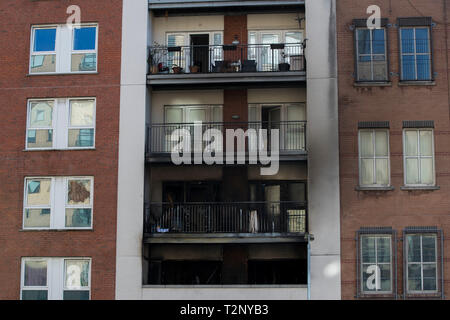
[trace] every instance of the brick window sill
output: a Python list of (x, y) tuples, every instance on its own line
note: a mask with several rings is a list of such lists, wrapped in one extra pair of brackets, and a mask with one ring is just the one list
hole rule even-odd
[(380, 187), (359, 186), (356, 186), (355, 189), (357, 191), (392, 191), (396, 189), (392, 186)]
[(436, 84), (436, 82), (434, 81), (399, 81), (398, 85), (401, 86), (435, 86)]
[(399, 188), (401, 189), (399, 190), (406, 191), (422, 191), (420, 190), (427, 191), (431, 191), (440, 190), (440, 186), (403, 186)]
[(363, 82), (354, 82), (354, 87), (390, 87), (392, 86), (392, 82), (383, 81), (377, 82), (365, 82), (361, 81)]

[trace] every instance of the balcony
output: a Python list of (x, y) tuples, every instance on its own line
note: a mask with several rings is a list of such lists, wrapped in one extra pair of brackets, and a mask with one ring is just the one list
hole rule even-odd
[(289, 84), (306, 80), (306, 64), (302, 43), (278, 44), (261, 44), (211, 45), (173, 46), (154, 46), (149, 48), (149, 67), (148, 84), (153, 87), (166, 86), (207, 85), (210, 89), (212, 85), (241, 84)]
[[(202, 150), (208, 151), (209, 146), (210, 142), (215, 140), (213, 131), (220, 132), (223, 138), (228, 129), (235, 130), (237, 143), (236, 145), (233, 138), (230, 144), (225, 137), (218, 148), (214, 150), (209, 150), (214, 155), (221, 154), (225, 163), (228, 152), (233, 153), (233, 160), (236, 154), (241, 155), (247, 163), (250, 155), (255, 155), (265, 152), (269, 154), (274, 150), (273, 142), (277, 138), (273, 135), (272, 130), (278, 130), (278, 139), (279, 161), (293, 161), (306, 160), (307, 155), (306, 144), (306, 121), (283, 121), (275, 122), (259, 121), (257, 122), (224, 122), (190, 123), (152, 124), (147, 127), (147, 135), (146, 156), (148, 162), (171, 162), (171, 153), (179, 148), (179, 153), (183, 153), (179, 145), (185, 138), (190, 139), (190, 150), (194, 150), (195, 146), (200, 146)], [(244, 145), (244, 154), (235, 151), (235, 147), (240, 145)], [(237, 131), (240, 127), (242, 132)], [(195, 135), (200, 133), (200, 137)]]
[(144, 239), (146, 243), (194, 242), (212, 241), (217, 243), (230, 241), (239, 242), (291, 242), (304, 241), (304, 236), (307, 231), (307, 204), (303, 202), (284, 201), (286, 202), (236, 202), (230, 203), (226, 202), (198, 203), (151, 203), (146, 205), (144, 219)]

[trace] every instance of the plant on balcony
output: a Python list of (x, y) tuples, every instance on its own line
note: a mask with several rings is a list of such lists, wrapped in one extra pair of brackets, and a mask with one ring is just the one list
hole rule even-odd
[(150, 70), (150, 74), (155, 74), (159, 72), (164, 71), (163, 64), (164, 58), (167, 54), (166, 48), (162, 45), (157, 42), (154, 42), (152, 46), (150, 47), (149, 52), (148, 63)]
[(177, 65), (175, 63), (172, 68), (173, 72), (173, 73), (177, 74), (181, 73), (183, 69)]
[(280, 53), (283, 59), (283, 62), (281, 63), (279, 63), (279, 71), (281, 72), (285, 72), (290, 71), (290, 64), (286, 62), (286, 58), (288, 57), (288, 53), (287, 55), (284, 51)]

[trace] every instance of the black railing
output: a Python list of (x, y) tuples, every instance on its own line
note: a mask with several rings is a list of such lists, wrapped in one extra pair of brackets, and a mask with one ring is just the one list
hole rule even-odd
[[(226, 136), (228, 128), (234, 130), (239, 141), (241, 137), (246, 144), (244, 152), (248, 153), (251, 151), (266, 150), (270, 151), (273, 149), (272, 145), (272, 130), (278, 130), (278, 145), (280, 153), (304, 153), (306, 150), (306, 121), (288, 121), (274, 122), (260, 121), (258, 122), (211, 122), (198, 124), (192, 123), (152, 124), (147, 127), (147, 154), (164, 153), (170, 153), (177, 150), (186, 133), (189, 133), (191, 139), (190, 150), (193, 151), (195, 143), (200, 143), (202, 150), (206, 149), (214, 139), (214, 132), (220, 132), (223, 138), (222, 143), (222, 149), (215, 149), (214, 152), (227, 151), (234, 151), (240, 144), (234, 144), (228, 147)], [(242, 128), (241, 136), (236, 129)], [(202, 136), (196, 136), (196, 132), (200, 132)]]
[(306, 67), (303, 46), (300, 42), (296, 44), (270, 44), (208, 45), (174, 46), (170, 47), (160, 46), (149, 47), (149, 74), (204, 73), (267, 72), (305, 71)]
[(150, 234), (193, 233), (247, 233), (251, 234), (266, 233), (305, 233), (307, 229), (307, 206), (305, 202), (244, 202), (240, 203), (215, 202), (211, 203), (151, 203), (146, 205), (144, 219), (144, 233)]

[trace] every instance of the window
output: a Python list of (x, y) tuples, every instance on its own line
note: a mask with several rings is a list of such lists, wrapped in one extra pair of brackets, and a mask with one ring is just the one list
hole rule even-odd
[(406, 245), (407, 268), (406, 272), (407, 284), (407, 293), (424, 293), (429, 292), (433, 293), (438, 291), (438, 278), (437, 249), (437, 238), (436, 234), (407, 234), (405, 247)]
[(431, 29), (428, 27), (401, 27), (400, 32), (401, 60), (401, 81), (428, 81), (432, 80), (432, 62), (430, 35)]
[(22, 258), (21, 285), (21, 300), (90, 300), (90, 288), (91, 260), (88, 258)]
[(406, 186), (435, 186), (434, 153), (433, 129), (418, 129), (412, 128), (410, 129), (404, 129), (403, 135), (404, 137), (404, 165), (405, 175), (404, 180)]
[(66, 25), (56, 25), (54, 26), (36, 26), (32, 27), (30, 70), (30, 74), (49, 73), (74, 73), (97, 72), (97, 57), (98, 29), (97, 25), (84, 25), (73, 29)]
[(79, 98), (69, 99), (51, 99), (40, 100), (34, 99), (28, 101), (28, 113), (26, 147), (27, 150), (38, 149), (83, 149), (95, 147), (95, 120), (96, 100), (93, 98)]
[(363, 294), (372, 293), (393, 293), (392, 284), (393, 284), (392, 277), (392, 236), (387, 234), (372, 235), (368, 234), (360, 236), (360, 256), (361, 254), (360, 267), (361, 291)]
[(361, 129), (359, 132), (359, 160), (360, 176), (359, 180), (360, 186), (386, 186), (390, 185), (390, 175), (389, 152), (389, 131), (385, 129)]
[(357, 71), (357, 81), (388, 81), (388, 68), (386, 44), (386, 31), (384, 28), (371, 30), (364, 28), (356, 28), (356, 55), (357, 61), (356, 65)]
[(45, 177), (43, 178), (25, 178), (25, 192), (23, 225), (23, 229), (92, 229), (93, 192), (93, 177)]

